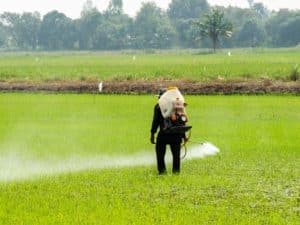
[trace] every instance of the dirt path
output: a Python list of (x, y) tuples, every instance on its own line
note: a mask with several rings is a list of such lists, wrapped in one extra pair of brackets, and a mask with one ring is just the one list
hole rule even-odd
[[(156, 93), (160, 87), (176, 86), (179, 87), (182, 92), (186, 94), (276, 94), (276, 93), (300, 94), (300, 81), (294, 82), (289, 82), (265, 80), (227, 81), (210, 81), (203, 83), (204, 82), (188, 81), (174, 81), (160, 80), (152, 81), (139, 80), (135, 81), (104, 81), (102, 93), (109, 94), (148, 94)], [(40, 92), (42, 91), (59, 93), (60, 92), (91, 93), (99, 93), (99, 81), (22, 81), (0, 81), (0, 92)]]

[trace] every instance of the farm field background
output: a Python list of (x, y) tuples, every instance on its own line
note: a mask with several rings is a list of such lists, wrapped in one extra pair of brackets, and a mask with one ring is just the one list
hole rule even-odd
[(244, 78), (253, 79), (265, 78), (286, 80), (292, 72), (300, 63), (300, 53), (299, 48), (292, 48), (290, 49), (249, 49), (223, 50), (215, 54), (210, 54), (206, 51), (201, 51), (175, 50), (155, 52), (148, 54), (144, 52), (135, 51), (113, 52), (70, 52), (10, 53), (1, 52), (0, 56), (0, 80), (45, 80), (126, 80), (153, 79), (186, 79), (200, 81), (205, 81), (219, 78), (227, 80)]
[(153, 96), (83, 95), (69, 94), (65, 95), (33, 94), (2, 94), (0, 96), (0, 161), (9, 163), (0, 165), (0, 224), (164, 224), (285, 224), (295, 225), (299, 219), (299, 186), (300, 160), (299, 156), (300, 138), (300, 102), (297, 96), (186, 96), (190, 121), (193, 126), (192, 141), (211, 141), (221, 149), (221, 153), (213, 157), (183, 162), (181, 176), (157, 176), (155, 164), (128, 168), (87, 169), (74, 173), (69, 172), (49, 176), (25, 177), (14, 180), (5, 180), (4, 171), (14, 174), (27, 170), (26, 166), (42, 165), (53, 162), (54, 166), (64, 164), (65, 160), (72, 156), (88, 160), (92, 158), (127, 156), (135, 154), (154, 154), (154, 146), (149, 144), (149, 136), (153, 107), (157, 99)]

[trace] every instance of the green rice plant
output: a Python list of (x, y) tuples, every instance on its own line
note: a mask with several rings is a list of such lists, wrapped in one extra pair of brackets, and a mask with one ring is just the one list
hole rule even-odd
[(163, 51), (150, 54), (133, 52), (129, 54), (125, 54), (122, 52), (67, 52), (37, 53), (24, 54), (18, 53), (0, 53), (0, 80), (53, 80), (53, 78), (60, 80), (76, 80), (89, 79), (108, 80), (115, 79), (119, 80), (124, 79), (135, 79), (148, 80), (169, 78), (174, 79), (184, 79), (200, 81), (204, 81), (215, 79), (219, 76), (223, 77), (227, 80), (249, 77), (252, 79), (258, 79), (263, 76), (271, 79), (275, 79), (279, 76), (283, 79), (291, 75), (290, 65), (295, 65), (299, 64), (300, 52), (293, 49), (288, 49), (274, 50), (268, 49), (256, 52), (245, 49), (239, 49), (237, 50), (230, 50), (231, 54), (229, 56), (227, 51), (221, 51), (216, 54), (194, 54), (185, 50), (179, 51)]
[[(299, 182), (300, 164), (299, 153), (300, 141), (298, 137), (300, 132), (300, 104), (299, 97), (293, 96), (186, 96), (186, 100), (189, 104), (187, 110), (193, 130), (191, 140), (196, 142), (209, 141), (218, 146), (221, 151), (219, 155), (205, 159), (183, 160), (180, 176), (174, 176), (170, 173), (165, 176), (157, 176), (156, 171), (154, 146), (149, 143), (150, 128), (154, 104), (158, 99), (154, 96), (78, 95), (18, 94), (0, 94), (0, 224), (10, 225), (21, 224), (28, 225), (43, 224), (47, 225), (84, 224), (210, 224), (224, 225), (229, 224), (257, 225), (261, 224), (294, 225), (299, 222)], [(130, 157), (139, 153), (148, 155), (154, 163), (135, 167), (103, 168), (97, 164), (77, 171), (82, 162), (89, 162), (99, 158), (105, 161), (118, 160), (122, 157)], [(34, 170), (48, 172), (7, 182), (3, 180), (4, 171), (8, 171), (7, 175), (14, 175), (17, 169), (22, 173), (28, 171), (28, 167)], [(56, 174), (50, 172), (63, 166), (76, 156), (72, 169)], [(188, 148), (193, 147), (193, 143), (189, 143)]]

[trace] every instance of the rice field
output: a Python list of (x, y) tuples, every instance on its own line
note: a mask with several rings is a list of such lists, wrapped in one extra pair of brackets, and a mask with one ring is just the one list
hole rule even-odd
[(0, 98), (0, 225), (29, 224), (187, 224), (271, 224), (294, 225), (299, 223), (300, 169), (300, 102), (298, 96), (186, 96), (190, 123), (193, 127), (191, 141), (188, 145), (188, 156), (197, 142), (210, 141), (221, 149), (218, 155), (200, 159), (196, 158), (182, 160), (182, 171), (178, 177), (171, 174), (168, 162), (168, 176), (157, 176), (155, 163), (154, 146), (150, 144), (149, 138), (153, 107), (157, 100), (155, 96), (146, 96), (51, 94), (9, 94), (1, 93)]
[(296, 68), (297, 72), (300, 62), (300, 52), (298, 48), (291, 49), (251, 49), (223, 50), (215, 54), (211, 54), (202, 50), (196, 50), (190, 51), (186, 50), (155, 52), (151, 54), (143, 52), (134, 51), (120, 52), (54, 52), (0, 53), (0, 80), (45, 80), (123, 80), (134, 80), (141, 79), (145, 80), (154, 79), (185, 79), (201, 81), (205, 81), (215, 79), (223, 79), (228, 80), (244, 78), (251, 79), (265, 78), (286, 80)]

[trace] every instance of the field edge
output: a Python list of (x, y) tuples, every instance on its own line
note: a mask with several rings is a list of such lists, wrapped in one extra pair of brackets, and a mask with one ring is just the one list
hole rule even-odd
[(98, 93), (100, 92), (106, 94), (151, 94), (156, 93), (159, 88), (173, 86), (177, 86), (184, 94), (293, 94), (300, 95), (300, 81), (280, 81), (265, 79), (260, 79), (258, 80), (216, 80), (204, 82), (188, 80), (109, 80), (105, 81), (93, 80), (86, 80), (82, 81), (78, 80), (60, 80), (38, 81), (19, 80), (13, 81), (0, 80), (0, 92), (43, 92), (66, 93)]

